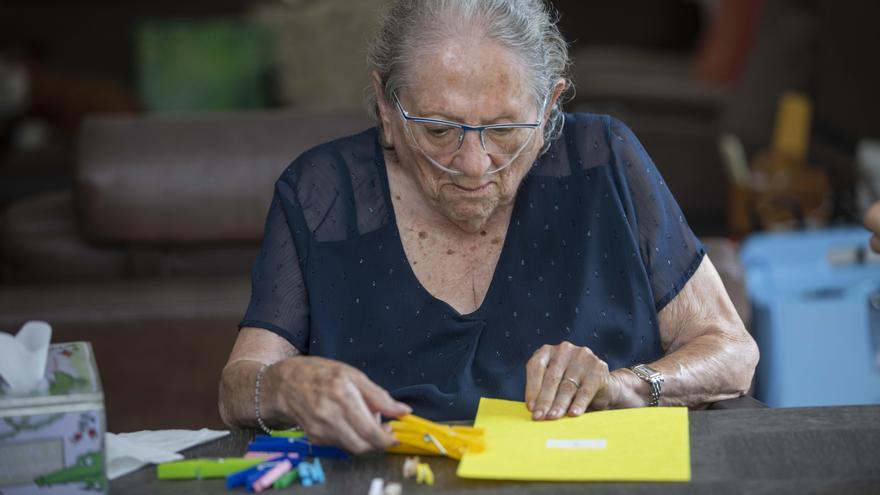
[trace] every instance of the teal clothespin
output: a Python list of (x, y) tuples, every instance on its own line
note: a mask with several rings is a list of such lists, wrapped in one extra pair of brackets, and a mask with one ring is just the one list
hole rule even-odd
[(301, 482), (302, 485), (308, 487), (317, 484), (321, 484), (325, 483), (325, 475), (320, 462), (317, 458), (312, 463), (306, 462), (302, 462), (298, 467), (298, 471)]
[(325, 474), (322, 467), (320, 460), (317, 458), (315, 458), (312, 464), (313, 464), (314, 475), (316, 483), (321, 484), (325, 483), (326, 479), (325, 478)]

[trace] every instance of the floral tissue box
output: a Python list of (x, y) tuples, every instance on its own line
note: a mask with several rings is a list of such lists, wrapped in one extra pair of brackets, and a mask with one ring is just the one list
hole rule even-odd
[(94, 356), (90, 344), (86, 342), (55, 343), (49, 346), (46, 368), (46, 383), (41, 391), (25, 395), (13, 395), (0, 388), (0, 494), (50, 494), (107, 493), (104, 441), (105, 421), (103, 395)]

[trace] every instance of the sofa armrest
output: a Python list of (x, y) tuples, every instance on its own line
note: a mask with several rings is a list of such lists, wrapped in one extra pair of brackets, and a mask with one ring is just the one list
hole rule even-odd
[(573, 51), (573, 76), (577, 89), (574, 99), (576, 104), (583, 104), (603, 113), (610, 108), (626, 109), (635, 113), (661, 113), (667, 117), (678, 115), (702, 116), (709, 119), (715, 118), (723, 108), (727, 93), (723, 88), (695, 80), (692, 76), (691, 54), (659, 50), (613, 46), (586, 46)]

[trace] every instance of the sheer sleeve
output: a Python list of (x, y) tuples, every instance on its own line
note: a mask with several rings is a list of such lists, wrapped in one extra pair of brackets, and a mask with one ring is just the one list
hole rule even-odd
[(283, 182), (279, 181), (268, 213), (262, 245), (259, 255), (252, 268), (252, 295), (245, 317), (240, 323), (240, 327), (248, 326), (257, 327), (272, 331), (285, 338), (301, 352), (307, 353), (309, 340), (309, 314), (308, 297), (300, 264), (301, 261), (287, 217), (296, 206), (288, 203), (296, 199)]
[(705, 253), (703, 247), (688, 225), (678, 205), (653, 162), (633, 132), (620, 121), (612, 119), (609, 126), (612, 158), (621, 181), (621, 194), (628, 211), (630, 224), (639, 243), (640, 253), (652, 288), (655, 307), (658, 312), (679, 293), (698, 267)]

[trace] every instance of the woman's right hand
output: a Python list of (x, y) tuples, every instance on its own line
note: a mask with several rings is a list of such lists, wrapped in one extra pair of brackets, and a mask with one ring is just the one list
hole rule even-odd
[(362, 372), (342, 362), (314, 356), (296, 356), (274, 363), (265, 370), (261, 383), (261, 413), (264, 418), (270, 417), (278, 422), (298, 424), (304, 430), (310, 441), (316, 444), (335, 445), (353, 453), (361, 453), (393, 446), (396, 442), (390, 431), (381, 424), (380, 414), (389, 417), (397, 417), (412, 412), (410, 407), (393, 399), (389, 393), (374, 383)]

